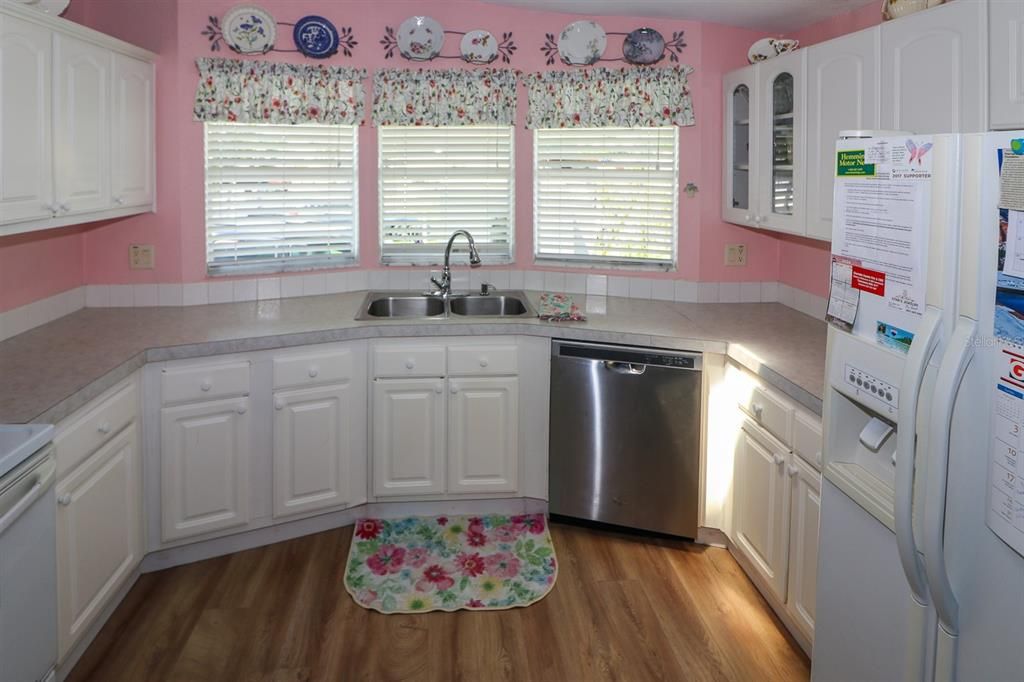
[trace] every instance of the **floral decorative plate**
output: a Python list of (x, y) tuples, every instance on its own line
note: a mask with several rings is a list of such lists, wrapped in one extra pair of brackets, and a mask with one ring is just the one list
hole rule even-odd
[(268, 52), (273, 47), (276, 37), (276, 23), (272, 16), (265, 10), (259, 7), (250, 5), (235, 6), (225, 14), (221, 22), (224, 39), (233, 50), (242, 54), (262, 54)]
[(750, 63), (760, 62), (794, 50), (799, 46), (799, 41), (791, 39), (764, 38), (755, 42), (748, 51), (748, 59)]
[(407, 19), (398, 27), (397, 42), (400, 54), (407, 59), (418, 61), (427, 61), (432, 59), (440, 53), (444, 40), (444, 32), (440, 23), (430, 17), (422, 16), (415, 16)]
[(486, 64), (490, 63), (498, 57), (498, 42), (491, 33), (485, 30), (474, 30), (466, 33), (461, 40), (460, 49), (463, 59), (469, 63)]
[(623, 41), (623, 55), (627, 62), (639, 65), (646, 65), (658, 62), (663, 56), (666, 45), (664, 38), (657, 30), (650, 28), (639, 28), (630, 32)]
[(319, 59), (327, 58), (336, 53), (339, 47), (339, 34), (333, 24), (325, 18), (314, 15), (310, 15), (300, 19), (295, 25), (293, 31), (293, 39), (296, 46), (301, 53), (308, 57)]
[(563, 62), (569, 65), (591, 65), (599, 60), (607, 47), (607, 35), (603, 28), (595, 22), (590, 20), (582, 20), (571, 23), (562, 30), (558, 42), (558, 51)]

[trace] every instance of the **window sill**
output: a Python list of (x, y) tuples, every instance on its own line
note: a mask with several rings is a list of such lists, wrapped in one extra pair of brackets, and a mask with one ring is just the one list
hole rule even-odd
[(534, 257), (534, 265), (541, 268), (550, 267), (583, 270), (607, 270), (641, 272), (674, 272), (678, 269), (676, 264), (660, 263), (642, 263), (604, 262), (584, 261)]
[(260, 263), (232, 265), (207, 265), (207, 276), (211, 278), (262, 275), (269, 275), (327, 270), (332, 270), (358, 267), (359, 263), (357, 259), (340, 259), (328, 261), (277, 263)]

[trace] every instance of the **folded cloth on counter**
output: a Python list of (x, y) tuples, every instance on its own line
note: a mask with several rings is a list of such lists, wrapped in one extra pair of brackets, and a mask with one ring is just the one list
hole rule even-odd
[(573, 321), (586, 322), (586, 317), (575, 303), (573, 297), (569, 295), (556, 293), (543, 293), (540, 297), (538, 307), (538, 318), (547, 321)]

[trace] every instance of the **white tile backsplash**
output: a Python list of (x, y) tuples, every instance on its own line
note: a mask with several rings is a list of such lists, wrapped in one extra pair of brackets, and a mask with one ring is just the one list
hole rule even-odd
[(132, 286), (133, 296), (133, 305), (136, 307), (146, 307), (157, 306), (159, 302), (159, 290), (157, 284), (137, 284)]
[(110, 289), (109, 285), (88, 285), (86, 288), (86, 307), (106, 307), (110, 305)]
[(307, 296), (314, 295), (322, 295), (326, 293), (326, 282), (324, 273), (313, 273), (311, 274), (302, 275), (303, 295)]
[(694, 303), (698, 302), (698, 283), (685, 280), (676, 280), (674, 284), (674, 300), (677, 302)]
[(563, 272), (545, 271), (544, 274), (544, 290), (550, 292), (565, 293), (566, 274)]
[(736, 303), (740, 301), (740, 287), (739, 283), (733, 282), (723, 282), (719, 284), (719, 302), (724, 303)]
[(520, 270), (511, 270), (509, 273), (509, 283), (508, 285), (509, 289), (520, 290), (524, 289), (526, 287), (525, 282), (525, 273)]
[(338, 272), (325, 273), (325, 293), (330, 294), (342, 293), (348, 291), (348, 273), (343, 271)]
[(757, 303), (761, 302), (761, 294), (762, 282), (742, 282), (740, 285), (740, 301), (746, 303)]
[(499, 290), (507, 290), (511, 288), (510, 283), (510, 271), (506, 270), (494, 270), (489, 272), (484, 272), (484, 281), (485, 281), (493, 285)]
[(608, 278), (604, 275), (586, 275), (586, 293), (588, 296), (606, 296), (608, 292)]
[(233, 282), (229, 281), (212, 281), (208, 283), (208, 300), (210, 304), (224, 303), (233, 301)]
[(410, 274), (408, 270), (404, 268), (391, 267), (387, 271), (387, 280), (388, 284), (387, 288), (390, 290), (406, 290), (410, 288)]
[(374, 290), (386, 290), (388, 286), (388, 275), (387, 270), (375, 270), (369, 271), (369, 287)]
[(719, 302), (719, 284), (712, 282), (700, 282), (698, 285), (698, 303), (715, 303)]
[(259, 300), (277, 299), (281, 298), (281, 282), (280, 278), (274, 277), (269, 277), (265, 278), (260, 278), (257, 282), (257, 296)]
[(241, 302), (257, 300), (258, 296), (258, 287), (257, 280), (253, 279), (247, 280), (236, 280), (233, 284), (233, 297), (235, 302)]
[(586, 294), (587, 277), (585, 274), (579, 273), (567, 273), (565, 280), (565, 292), (572, 294)]
[(651, 299), (652, 283), (650, 279), (638, 278), (629, 278), (629, 297), (639, 299)]
[(771, 281), (773, 282), (761, 282), (761, 302), (777, 302), (779, 299), (779, 286), (778, 282)]
[(291, 275), (289, 276), (284, 276), (280, 278), (280, 298), (286, 298), (298, 297), (303, 295), (303, 283), (301, 275)]
[(183, 285), (183, 305), (187, 306), (208, 304), (209, 300), (208, 282), (197, 282), (195, 283), (187, 283)]
[(183, 300), (183, 290), (181, 284), (158, 284), (158, 300), (160, 306), (182, 306)]
[(368, 271), (362, 270), (358, 270), (349, 272), (349, 291), (363, 291), (369, 289), (369, 278)]
[(112, 307), (132, 307), (135, 305), (134, 300), (134, 287), (131, 285), (109, 285), (109, 296), (108, 305)]
[(674, 301), (675, 281), (671, 279), (658, 279), (651, 282), (651, 297), (653, 300)]
[(608, 295), (618, 297), (628, 297), (630, 294), (630, 278), (621, 276), (610, 276), (608, 279)]
[(544, 273), (540, 271), (526, 271), (524, 275), (524, 286), (526, 290), (541, 291), (545, 290), (544, 277)]

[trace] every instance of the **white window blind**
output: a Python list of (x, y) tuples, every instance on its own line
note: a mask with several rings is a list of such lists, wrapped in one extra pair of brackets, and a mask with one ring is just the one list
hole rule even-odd
[(675, 264), (678, 208), (678, 128), (674, 126), (654, 128), (588, 128), (535, 130), (534, 178), (535, 252), (537, 259), (604, 264), (616, 264), (670, 268)]
[(445, 243), (455, 229), (466, 229), (472, 234), (485, 263), (511, 262), (514, 241), (514, 181), (513, 128), (506, 126), (471, 126), (425, 127), (383, 126), (379, 128), (379, 180), (381, 262), (432, 265), (442, 262)]
[(205, 123), (207, 267), (210, 272), (264, 272), (306, 269), (347, 264), (356, 261), (358, 227), (357, 152), (356, 126)]

